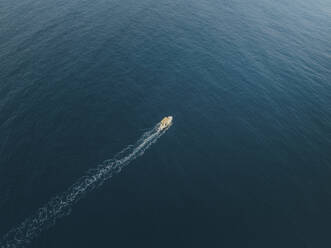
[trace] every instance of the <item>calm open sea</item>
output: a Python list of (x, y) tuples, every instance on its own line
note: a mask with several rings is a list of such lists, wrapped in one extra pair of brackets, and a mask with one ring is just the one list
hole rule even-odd
[(286, 248), (307, 247), (318, 248), (331, 247), (331, 2), (327, 0), (254, 0), (250, 1), (230, 0), (28, 0), (0, 0), (0, 238), (31, 215), (51, 198), (64, 191), (88, 170), (109, 159), (128, 145), (134, 144), (139, 137), (167, 115), (174, 115), (174, 124), (143, 156), (134, 161), (120, 173), (72, 206), (71, 214), (58, 220), (51, 228), (38, 235), (29, 246), (36, 248), (140, 247), (149, 248), (167, 247)]

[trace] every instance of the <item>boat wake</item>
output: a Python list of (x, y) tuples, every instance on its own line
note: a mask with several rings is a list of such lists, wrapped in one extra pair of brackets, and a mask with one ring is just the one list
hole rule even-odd
[(113, 175), (118, 173), (133, 160), (140, 156), (170, 128), (171, 124), (164, 128), (160, 129), (161, 121), (152, 129), (144, 133), (138, 141), (134, 145), (130, 145), (119, 153), (112, 159), (106, 160), (95, 168), (88, 171), (86, 175), (77, 180), (71, 187), (64, 192), (54, 197), (42, 207), (38, 209), (36, 213), (29, 217), (20, 224), (9, 231), (0, 241), (0, 248), (17, 248), (26, 246), (43, 231), (56, 223), (56, 220), (70, 214), (73, 206), (76, 203), (88, 193), (101, 186), (106, 180), (110, 179)]

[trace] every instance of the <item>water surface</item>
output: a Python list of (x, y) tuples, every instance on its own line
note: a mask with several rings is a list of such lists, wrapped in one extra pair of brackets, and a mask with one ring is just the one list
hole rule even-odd
[(327, 0), (281, 1), (254, 0), (250, 1), (180, 0), (176, 1), (126, 0), (67, 1), (33, 0), (0, 0), (0, 236), (32, 214), (51, 197), (64, 191), (88, 170), (134, 142), (164, 116), (172, 114), (175, 119), (173, 127), (142, 157), (138, 159), (117, 176), (74, 206), (72, 213), (36, 239), (30, 247), (219, 247), (327, 247), (331, 245), (329, 234), (331, 219), (331, 84), (331, 5)]

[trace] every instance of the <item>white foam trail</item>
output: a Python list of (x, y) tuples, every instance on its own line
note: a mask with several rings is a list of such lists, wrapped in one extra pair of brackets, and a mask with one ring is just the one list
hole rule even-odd
[(94, 169), (88, 171), (85, 176), (79, 179), (66, 191), (54, 197), (42, 207), (33, 215), (28, 218), (16, 227), (11, 230), (4, 236), (0, 242), (0, 248), (16, 248), (25, 247), (44, 230), (55, 224), (56, 220), (64, 216), (69, 215), (74, 204), (77, 202), (89, 192), (102, 185), (107, 179), (111, 178), (114, 174), (118, 173), (133, 160), (140, 156), (168, 130), (170, 126), (159, 131), (160, 122), (154, 128), (144, 133), (141, 138), (137, 141), (135, 145), (130, 145), (115, 156), (115, 158), (110, 160), (106, 160)]

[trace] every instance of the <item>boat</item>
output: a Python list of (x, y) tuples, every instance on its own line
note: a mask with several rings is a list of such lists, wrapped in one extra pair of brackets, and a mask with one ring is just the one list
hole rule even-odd
[(166, 128), (170, 126), (172, 123), (173, 117), (171, 116), (167, 116), (169, 117), (165, 117), (162, 119), (158, 128), (159, 131), (161, 131)]

